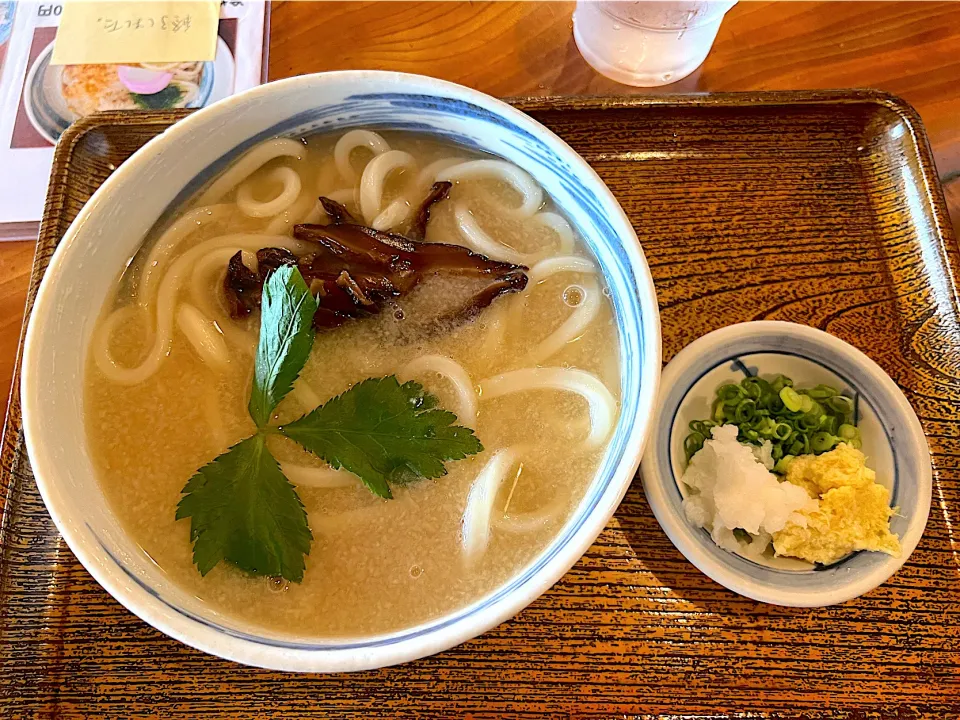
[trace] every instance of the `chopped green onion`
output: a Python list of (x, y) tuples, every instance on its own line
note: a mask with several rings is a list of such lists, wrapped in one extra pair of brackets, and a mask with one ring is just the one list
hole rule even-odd
[(810, 442), (810, 446), (814, 453), (823, 453), (833, 448), (840, 440), (837, 436), (821, 431), (812, 435)]
[(779, 394), (780, 399), (787, 410), (791, 412), (799, 412), (802, 406), (802, 398), (792, 387), (784, 387)]
[(713, 408), (713, 422), (721, 425), (724, 423), (724, 419), (725, 415), (724, 408), (722, 401), (718, 398), (714, 403)]
[(689, 423), (689, 428), (692, 432), (701, 434), (705, 437), (709, 437), (711, 428), (715, 426), (713, 422), (694, 420)]
[(757, 377), (748, 377), (740, 383), (746, 395), (751, 398), (756, 399), (760, 398), (769, 387), (769, 383)]
[(832, 387), (826, 386), (821, 384), (805, 392), (811, 397), (816, 400), (823, 400), (837, 395), (838, 391)]
[(736, 407), (734, 415), (737, 424), (748, 423), (756, 417), (756, 403), (752, 400), (748, 399), (746, 400), (742, 400)]
[(837, 395), (826, 400), (826, 404), (833, 410), (846, 416), (852, 414), (853, 410), (853, 402), (851, 399), (844, 396)]
[(709, 419), (691, 421), (684, 447), (688, 460), (702, 448), (715, 426), (729, 424), (737, 425), (739, 441), (757, 446), (769, 442), (776, 472), (783, 473), (794, 456), (825, 453), (842, 441), (859, 448), (861, 444), (859, 432), (852, 422), (854, 409), (853, 399), (840, 395), (835, 388), (823, 385), (808, 389), (797, 389), (789, 377), (778, 375), (770, 381), (754, 376), (744, 378), (739, 384), (728, 383), (718, 387)]
[(745, 396), (743, 391), (739, 386), (728, 384), (720, 387), (717, 393), (717, 399), (723, 404), (730, 404), (735, 405)]
[(859, 436), (859, 429), (850, 424), (845, 423), (840, 425), (837, 431), (837, 435), (842, 439), (846, 441), (851, 441)]
[(792, 387), (793, 383), (791, 379), (783, 375), (778, 375), (771, 383), (771, 388), (774, 393), (778, 393), (785, 387)]
[(783, 475), (787, 473), (790, 465), (796, 457), (792, 455), (786, 455), (778, 460), (774, 467), (774, 472)]
[(823, 415), (819, 427), (820, 430), (833, 434), (838, 434), (839, 421), (837, 416)]
[(793, 431), (792, 427), (785, 422), (780, 421), (776, 426), (773, 433), (776, 438), (781, 441), (785, 441), (789, 438)]
[(687, 462), (689, 462), (693, 455), (701, 450), (705, 441), (705, 437), (699, 433), (695, 432), (690, 434), (685, 438), (684, 445), (684, 449)]
[(755, 427), (756, 430), (761, 437), (768, 438), (773, 437), (778, 424), (769, 417), (763, 417)]
[(749, 544), (753, 541), (753, 537), (745, 530), (741, 528), (734, 528), (733, 533), (736, 539), (741, 542)]

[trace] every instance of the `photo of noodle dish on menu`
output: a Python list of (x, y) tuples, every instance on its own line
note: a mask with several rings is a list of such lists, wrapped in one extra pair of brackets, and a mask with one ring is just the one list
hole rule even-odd
[(25, 82), (23, 104), (31, 125), (47, 142), (54, 143), (73, 121), (96, 112), (112, 110), (156, 110), (203, 107), (233, 93), (235, 60), (228, 44), (220, 37), (217, 42), (216, 60), (209, 62), (194, 61), (154, 64), (148, 63), (71, 65), (57, 66), (51, 64), (53, 45), (52, 39), (40, 52), (30, 66)]
[[(171, 110), (187, 111), (207, 107), (236, 93), (257, 86), (265, 80), (267, 24), (266, 4), (249, 0), (235, 0), (220, 7), (220, 20), (208, 22), (204, 51), (188, 49), (164, 56), (137, 42), (133, 54), (73, 55), (54, 60), (54, 48), (61, 26), (62, 5), (53, 3), (12, 3), (0, 0), (0, 167), (8, 172), (0, 172), (0, 240), (35, 238), (43, 211), (55, 144), (75, 122), (79, 133), (89, 123), (105, 121), (89, 119), (98, 113), (126, 113), (134, 123), (143, 120), (141, 113), (156, 113)], [(5, 30), (11, 33), (4, 43)]]

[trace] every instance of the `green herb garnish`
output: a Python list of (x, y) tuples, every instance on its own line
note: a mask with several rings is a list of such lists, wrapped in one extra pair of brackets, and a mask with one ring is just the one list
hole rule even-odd
[(255, 363), (253, 384), (248, 409), (259, 429), (266, 425), (278, 404), (290, 390), (309, 357), (314, 338), (312, 321), (318, 306), (299, 271), (291, 266), (281, 266), (264, 285), (262, 297), (260, 335)]
[(183, 97), (185, 92), (176, 85), (168, 85), (157, 93), (149, 94), (130, 93), (132, 99), (137, 106), (143, 109), (166, 109), (174, 107)]
[(455, 425), (456, 415), (438, 408), (438, 401), (415, 382), (400, 383), (395, 376), (365, 380), (297, 420), (279, 427), (268, 425), (278, 404), (286, 396), (309, 357), (314, 335), (312, 321), (317, 305), (298, 269), (285, 265), (271, 274), (264, 285), (260, 334), (249, 411), (259, 430), (199, 470), (185, 485), (175, 518), (190, 518), (194, 562), (203, 576), (224, 559), (251, 573), (281, 577), (292, 582), (301, 582), (312, 539), (306, 514), (296, 491), (267, 447), (268, 435), (283, 434), (337, 468), (344, 468), (359, 476), (371, 491), (384, 498), (392, 497), (390, 485), (446, 475), (445, 461), (462, 459), (483, 449), (471, 429)]
[(198, 471), (181, 491), (185, 495), (178, 505), (176, 519), (191, 518), (191, 539), (194, 543), (193, 559), (201, 574), (205, 575), (222, 560), (227, 559), (248, 572), (282, 577), (290, 581), (301, 582), (304, 570), (303, 555), (308, 554), (313, 537), (308, 526), (307, 516), (296, 492), (267, 448), (264, 435), (259, 433), (234, 446)]
[(822, 385), (807, 389), (796, 389), (789, 377), (779, 375), (770, 382), (758, 377), (747, 377), (738, 384), (726, 384), (718, 388), (712, 407), (711, 420), (689, 422), (690, 432), (684, 442), (684, 451), (688, 462), (710, 436), (710, 429), (718, 425), (733, 424), (738, 426), (738, 441), (760, 446), (767, 440), (771, 441), (775, 472), (784, 474), (794, 456), (808, 454), (823, 454), (843, 441), (857, 448), (861, 446), (859, 431), (856, 426), (855, 403), (830, 386)]
[(480, 451), (479, 441), (468, 428), (455, 425), (456, 415), (436, 407), (437, 399), (422, 392), (421, 386), (411, 382), (401, 385), (395, 376), (365, 380), (298, 420), (278, 428), (281, 432), (336, 468), (344, 468), (359, 476), (373, 493), (386, 498), (392, 497), (388, 481), (401, 484), (420, 478), (435, 478), (446, 474), (443, 460), (458, 460)]

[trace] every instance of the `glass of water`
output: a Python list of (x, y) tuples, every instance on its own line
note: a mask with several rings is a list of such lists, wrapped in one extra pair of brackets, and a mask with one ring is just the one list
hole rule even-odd
[(668, 1), (664, 0), (578, 0), (574, 16), (574, 37), (581, 54), (592, 67), (602, 74), (621, 83), (643, 87), (653, 87), (675, 82), (689, 75), (702, 64), (712, 46), (724, 16), (737, 0)]

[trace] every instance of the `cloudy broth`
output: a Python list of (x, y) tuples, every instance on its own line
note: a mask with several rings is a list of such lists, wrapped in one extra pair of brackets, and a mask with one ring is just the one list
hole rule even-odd
[[(248, 163), (254, 166), (197, 197), (179, 213), (179, 229), (168, 224), (150, 238), (169, 248), (158, 262), (149, 242), (128, 269), (98, 323), (87, 367), (84, 407), (90, 447), (105, 495), (131, 537), (172, 579), (220, 613), (284, 634), (332, 638), (383, 633), (425, 622), (476, 601), (513, 576), (555, 537), (592, 482), (606, 445), (619, 405), (618, 337), (609, 300), (592, 259), (546, 195), (532, 208), (499, 169), (459, 173), (457, 165), (483, 156), (417, 135), (386, 132), (355, 138), (352, 153), (342, 134), (307, 137), (300, 152)], [(455, 182), (449, 198), (433, 206), (425, 240), (471, 246), (503, 261), (523, 260), (532, 268), (526, 291), (500, 296), (474, 319), (441, 331), (421, 329), (415, 319), (433, 314), (463, 290), (458, 279), (429, 277), (393, 310), (318, 332), (306, 369), (276, 411), (280, 421), (291, 421), (363, 379), (394, 374), (419, 381), (466, 425), (465, 396), (434, 366), (435, 356), (454, 361), (467, 374), (477, 411), (472, 425), (485, 450), (464, 460), (446, 463), (448, 475), (395, 488), (392, 501), (379, 498), (357, 482), (331, 487), (311, 487), (309, 468), (323, 469), (323, 463), (283, 437), (271, 437), (267, 444), (283, 466), (296, 466), (306, 479), (288, 472), (305, 508), (314, 538), (301, 584), (251, 576), (224, 562), (202, 577), (192, 562), (189, 520), (174, 520), (182, 488), (197, 469), (255, 430), (247, 410), (258, 319), (232, 320), (226, 312), (222, 289), (227, 257), (238, 249), (276, 246), (300, 222), (327, 222), (315, 198), (324, 194), (340, 201), (358, 218), (385, 213), (396, 201), (397, 231), (404, 231), (420, 195), (438, 175)], [(155, 346), (165, 291), (170, 309), (188, 302), (220, 327), (231, 358), (223, 367), (206, 363), (175, 321), (159, 361), (136, 376), (117, 369), (140, 368)], [(509, 465), (490, 512), (488, 540), (467, 551), (463, 517), (473, 484), (495, 454)], [(390, 171), (373, 203), (360, 192), (365, 165), (385, 148), (407, 152), (414, 162)], [(237, 207), (238, 201), (262, 205), (286, 193), (296, 198), (277, 213), (252, 218)], [(607, 418), (575, 388), (586, 385), (595, 405), (600, 385), (609, 401)], [(548, 371), (490, 383), (484, 380), (537, 366)], [(240, 239), (187, 254), (223, 236)], [(282, 172), (290, 167), (299, 178), (299, 191)], [(184, 256), (178, 282), (164, 284)]]

